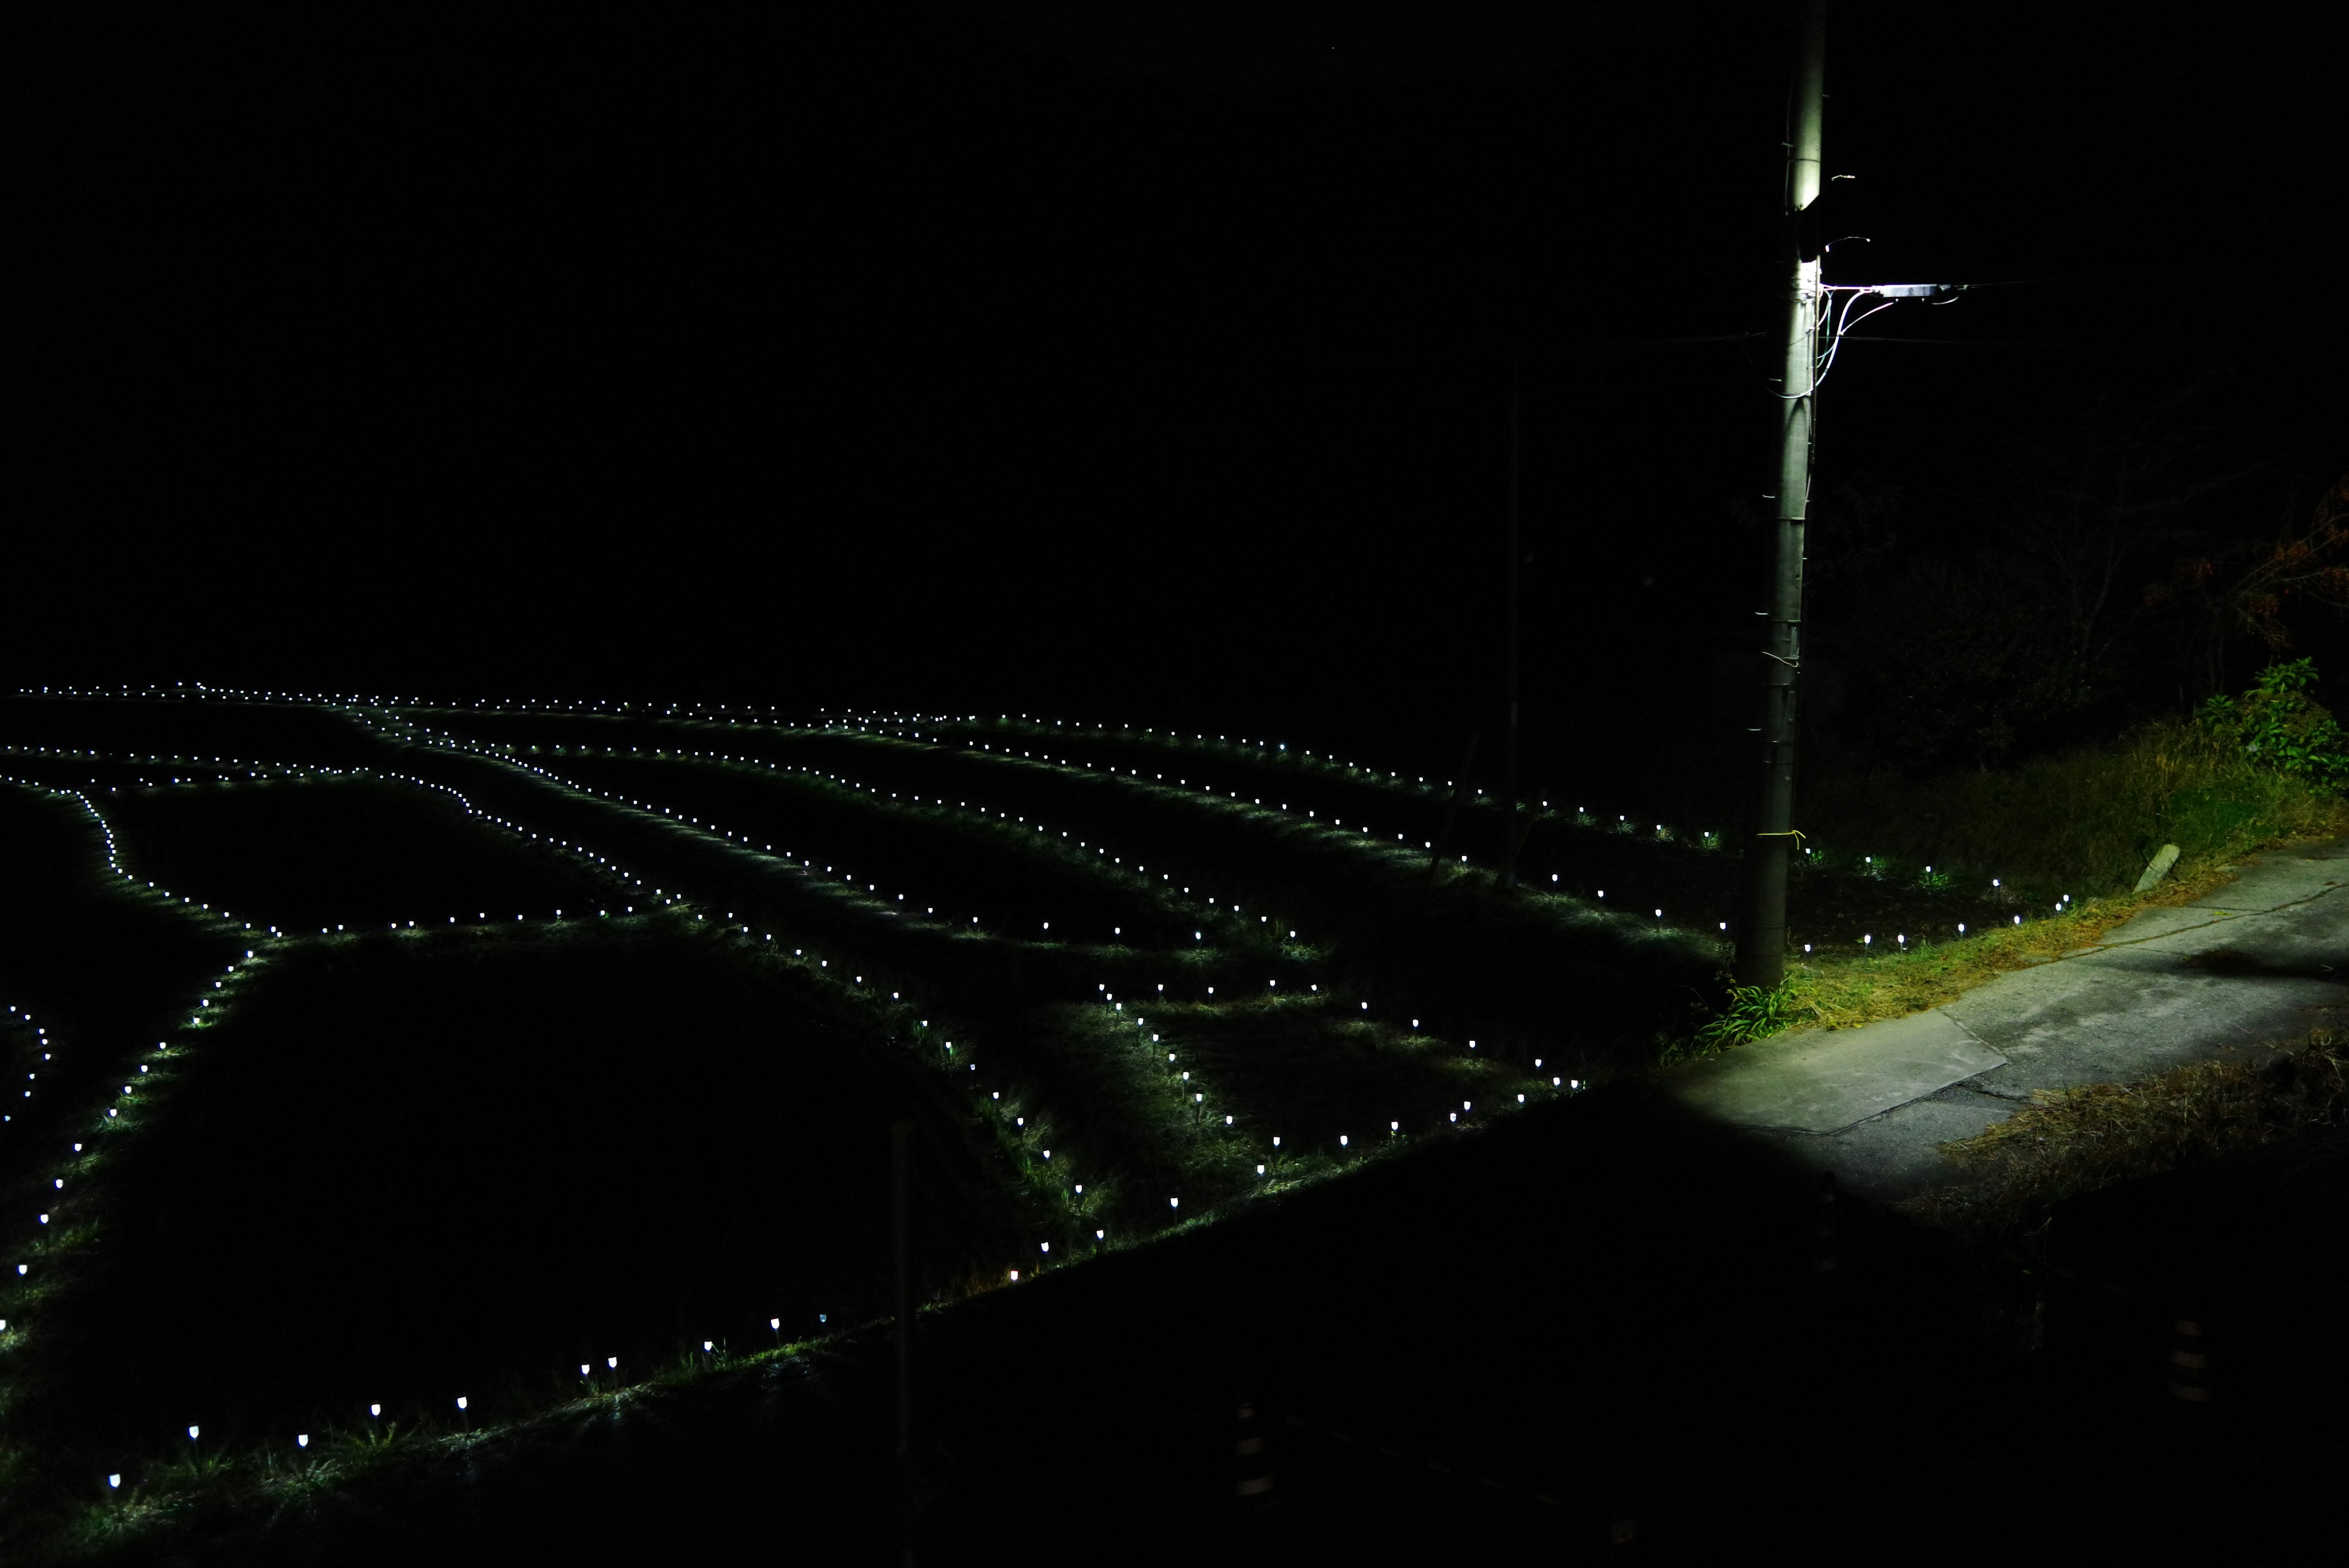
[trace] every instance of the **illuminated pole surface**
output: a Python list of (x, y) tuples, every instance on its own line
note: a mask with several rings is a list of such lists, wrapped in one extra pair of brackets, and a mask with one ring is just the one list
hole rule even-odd
[(1793, 254), (1782, 385), (1782, 445), (1769, 603), (1763, 647), (1760, 775), (1754, 834), (1744, 858), (1744, 904), (1736, 968), (1739, 984), (1774, 988), (1784, 979), (1786, 941), (1785, 901), (1796, 748), (1796, 687), (1800, 656), (1805, 527), (1811, 461), (1816, 328), (1819, 314), (1819, 262), (1795, 238), (1795, 217), (1816, 199), (1821, 187), (1825, 0), (1804, 0), (1797, 44), (1787, 182), (1788, 230)]

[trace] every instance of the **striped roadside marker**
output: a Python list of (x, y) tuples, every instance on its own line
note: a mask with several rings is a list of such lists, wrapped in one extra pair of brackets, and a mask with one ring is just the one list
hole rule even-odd
[(1265, 1428), (1259, 1422), (1254, 1403), (1244, 1394), (1237, 1398), (1236, 1454), (1236, 1501), (1242, 1509), (1260, 1509), (1270, 1502), (1275, 1482), (1270, 1462)]
[(2202, 1325), (2198, 1314), (2182, 1310), (2174, 1321), (2173, 1346), (2169, 1356), (2170, 1366), (2168, 1392), (2175, 1399), (2205, 1405), (2213, 1399)]
[(1836, 1226), (1838, 1192), (1837, 1179), (1833, 1170), (1822, 1172), (1816, 1212), (1813, 1257), (1814, 1272), (1822, 1275), (1831, 1272), (1837, 1269)]

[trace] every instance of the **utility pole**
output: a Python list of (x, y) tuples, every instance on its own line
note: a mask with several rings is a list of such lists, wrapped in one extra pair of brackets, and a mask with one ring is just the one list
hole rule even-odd
[(1507, 600), (1506, 618), (1506, 718), (1504, 760), (1504, 788), (1506, 817), (1502, 877), (1504, 887), (1515, 887), (1517, 839), (1519, 693), (1519, 599), (1521, 457), (1521, 348), (1512, 348), (1510, 391)]
[(1822, 310), (1818, 251), (1798, 237), (1798, 215), (1817, 199), (1821, 187), (1825, 0), (1801, 0), (1795, 62), (1786, 194), (1786, 227), (1791, 271), (1784, 349), (1781, 454), (1761, 673), (1761, 740), (1754, 829), (1744, 857), (1744, 906), (1735, 972), (1740, 985), (1775, 987), (1784, 979), (1786, 941), (1785, 902), (1789, 851), (1796, 842), (1791, 820), (1796, 752), (1796, 697), (1803, 604), (1805, 522), (1810, 478), (1816, 331)]

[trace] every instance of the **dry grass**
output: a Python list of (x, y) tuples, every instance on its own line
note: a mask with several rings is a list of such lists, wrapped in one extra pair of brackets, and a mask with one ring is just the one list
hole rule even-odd
[(2189, 861), (2182, 860), (2176, 874), (2145, 894), (2125, 893), (2083, 900), (2064, 913), (1941, 944), (1920, 943), (1912, 950), (1861, 958), (1807, 961), (1789, 969), (1787, 981), (1793, 1010), (1818, 1026), (1845, 1029), (1944, 1004), (1999, 974), (2047, 962), (2094, 946), (2114, 929), (2144, 910), (2186, 904), (2234, 879), (2233, 862), (2255, 851), (2308, 838), (2349, 834), (2349, 804), (2314, 801), (2292, 834), (2240, 839)]
[(2338, 834), (2343, 815), (2339, 796), (2306, 780), (2251, 765), (2239, 752), (2189, 720), (2149, 722), (2112, 741), (2030, 761), (2012, 770), (1963, 771), (1918, 782), (1882, 773), (1822, 767), (1806, 784), (1800, 810), (1820, 842), (1863, 843), (1892, 856), (1997, 876), (2043, 907), (2059, 895), (2111, 896), (2129, 888), (2146, 862), (2164, 842), (2180, 846), (2183, 864), (2233, 857), (2256, 840)]
[(1945, 1228), (1983, 1231), (2017, 1224), (2064, 1199), (2278, 1140), (2313, 1127), (2339, 1124), (2349, 1116), (2349, 1035), (2322, 1030), (2282, 1048), (2285, 1054), (2263, 1067), (2240, 1059), (2191, 1064), (2133, 1084), (2099, 1084), (2033, 1097), (2036, 1102), (1972, 1137), (1943, 1146), (1943, 1152), (1969, 1174), (1963, 1182), (1907, 1200), (1899, 1207), (1918, 1220)]

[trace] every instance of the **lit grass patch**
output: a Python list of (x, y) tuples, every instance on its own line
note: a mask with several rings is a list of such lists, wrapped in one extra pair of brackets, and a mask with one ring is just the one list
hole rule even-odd
[[(2183, 872), (2146, 893), (2083, 899), (2065, 912), (1948, 941), (1849, 957), (1824, 957), (1789, 964), (1784, 1015), (1790, 1024), (1814, 1020), (1828, 1028), (1849, 1028), (1941, 1005), (2002, 973), (2048, 962), (2093, 946), (2119, 926), (2147, 909), (2181, 906), (2231, 880), (2232, 873), (2223, 859), (2207, 855)], [(2237, 856), (2281, 840), (2270, 839), (2236, 845)]]

